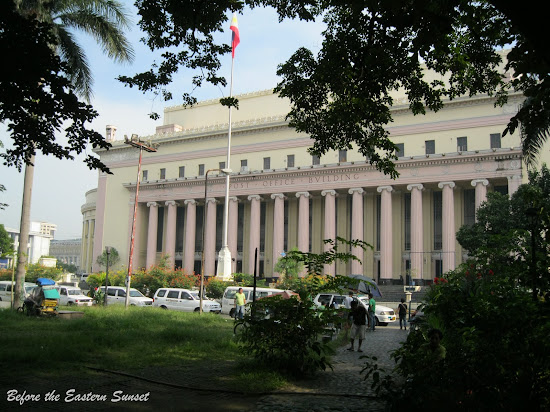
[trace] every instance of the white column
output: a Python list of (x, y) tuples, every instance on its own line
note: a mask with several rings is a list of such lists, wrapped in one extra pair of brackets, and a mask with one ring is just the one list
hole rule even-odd
[(475, 202), (476, 220), (477, 222), (477, 210), (483, 202), (487, 201), (487, 186), (489, 185), (489, 181), (486, 179), (476, 179), (471, 181), (471, 185), (475, 188)]
[[(351, 239), (364, 241), (363, 207), (363, 196), (364, 190), (361, 188), (351, 188), (348, 192), (352, 197), (352, 209), (351, 232)], [(361, 261), (351, 260), (351, 274), (363, 274), (363, 267), (362, 263), (364, 259), (364, 250), (360, 247), (352, 247), (351, 253), (357, 257)]]
[(203, 276), (215, 276), (216, 244), (216, 206), (217, 200), (214, 198), (207, 198), (205, 206), (206, 219), (205, 236), (205, 244), (203, 245), (204, 261)]
[(442, 257), (443, 271), (444, 273), (455, 269), (455, 243), (456, 239), (454, 207), (454, 192), (455, 182), (440, 182), (438, 186), (442, 191)]
[(513, 176), (508, 176), (508, 189), (509, 197), (511, 197), (517, 190), (522, 183), (522, 176), (520, 175), (515, 175)]
[(156, 260), (157, 246), (157, 240), (158, 218), (158, 203), (154, 202), (148, 202), (146, 207), (149, 207), (149, 216), (148, 229), (147, 244), (146, 265), (146, 269), (148, 269), (155, 264)]
[(168, 209), (167, 214), (166, 237), (165, 246), (166, 244), (166, 254), (169, 256), (170, 268), (174, 270), (175, 264), (175, 256), (176, 234), (176, 226), (177, 204), (174, 200), (164, 202)]
[(411, 278), (423, 278), (423, 231), (422, 192), (424, 188), (422, 184), (411, 184), (407, 186), (407, 190), (411, 191), (411, 225), (410, 229), (411, 233), (411, 248), (410, 252), (411, 270)]
[(258, 195), (250, 195), (247, 199), (251, 202), (250, 223), (249, 242), (248, 265), (248, 273), (253, 275), (254, 271), (255, 250), (258, 249), (258, 262), (259, 264), (260, 242), (260, 205), (261, 197)]
[(393, 190), (392, 186), (382, 186), (377, 188), (377, 192), (381, 194), (381, 211), (380, 256), (380, 276), (381, 280), (390, 279), (393, 277), (393, 271), (392, 236), (392, 197), (391, 193)]
[(272, 257), (273, 273), (275, 276), (275, 266), (280, 257), (284, 247), (284, 202), (285, 196), (281, 193), (276, 194), (271, 194), (271, 197), (274, 201), (273, 228), (273, 246)]
[(231, 254), (232, 259), (231, 264), (231, 276), (236, 270), (237, 248), (238, 220), (238, 206), (239, 198), (232, 196), (234, 197), (229, 197), (228, 224), (228, 247)]
[(194, 271), (195, 251), (196, 223), (196, 206), (197, 202), (193, 199), (188, 199), (183, 202), (186, 206), (186, 215), (184, 247), (184, 269), (186, 273), (190, 274)]
[(298, 192), (294, 195), (299, 199), (298, 214), (298, 249), (302, 252), (306, 253), (309, 252), (309, 199), (310, 195), (309, 192)]
[[(336, 235), (335, 201), (336, 191), (331, 189), (329, 190), (322, 190), (321, 195), (325, 197), (324, 225), (324, 233), (323, 240), (331, 239), (335, 241)], [(324, 265), (324, 273), (325, 275), (329, 274), (335, 276), (336, 263)], [(324, 250), (325, 252), (331, 249), (330, 244), (324, 244)]]

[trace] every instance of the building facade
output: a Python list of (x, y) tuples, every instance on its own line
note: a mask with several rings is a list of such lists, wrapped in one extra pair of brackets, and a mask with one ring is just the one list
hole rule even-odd
[(52, 240), (50, 244), (50, 255), (56, 258), (60, 262), (80, 268), (81, 264), (81, 253), (82, 239), (69, 239), (67, 240)]
[[(38, 263), (41, 257), (50, 255), (50, 244), (57, 228), (57, 225), (45, 222), (31, 222), (29, 228), (29, 237), (27, 249), (28, 262), (32, 264)], [(18, 251), (19, 245), (19, 239), (20, 233), (18, 229), (5, 228), (12, 239), (14, 243), (14, 249)], [(10, 257), (9, 268), (12, 264)]]
[[(322, 252), (326, 247), (323, 240), (338, 237), (362, 240), (373, 246), (365, 251), (357, 248), (352, 251), (362, 262), (336, 263), (324, 269), (329, 274), (364, 274), (385, 283), (397, 282), (408, 276), (421, 284), (462, 263), (466, 257), (454, 236), (460, 225), (474, 223), (476, 209), (491, 191), (512, 194), (527, 178), (522, 162), (519, 134), (502, 136), (502, 132), (522, 101), (522, 95), (511, 95), (506, 107), (494, 107), (494, 98), (486, 96), (449, 100), (441, 111), (413, 117), (405, 96), (396, 96), (392, 112), (394, 121), (388, 129), (399, 150), (396, 166), (400, 176), (394, 180), (376, 170), (357, 150), (332, 151), (320, 157), (309, 155), (312, 139), (289, 128), (285, 116), (289, 110), (289, 102), (268, 91), (239, 96), (239, 110), (233, 110), (231, 162), (226, 164), (228, 131), (227, 110), (217, 100), (200, 102), (191, 109), (178, 106), (165, 109), (163, 126), (158, 127), (155, 135), (140, 138), (159, 144), (157, 152), (143, 154), (136, 223), (133, 268), (147, 268), (159, 262), (161, 254), (167, 254), (173, 266), (210, 276), (216, 274), (217, 254), (222, 245), (223, 213), (225, 198), (225, 178), (212, 169), (231, 169), (228, 212), (228, 245), (233, 259), (232, 272), (253, 273), (256, 249), (258, 253), (258, 273), (266, 277), (278, 277), (273, 268), (283, 252), (295, 248), (305, 252)], [(124, 265), (129, 261), (139, 150), (112, 138), (113, 147), (108, 151), (98, 151), (102, 161), (110, 167), (112, 175), (100, 173), (97, 191), (89, 192), (82, 210), (84, 218), (82, 263), (96, 271), (94, 260), (107, 245), (117, 247)], [(545, 147), (543, 161), (549, 156)]]

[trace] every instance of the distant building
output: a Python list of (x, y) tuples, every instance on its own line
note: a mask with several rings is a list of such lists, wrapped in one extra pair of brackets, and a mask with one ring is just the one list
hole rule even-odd
[[(50, 242), (53, 240), (54, 234), (57, 228), (57, 225), (45, 222), (31, 222), (30, 225), (28, 245), (27, 248), (28, 262), (33, 264), (38, 263), (40, 257), (50, 255)], [(19, 240), (20, 234), (19, 230), (5, 227), (6, 230), (14, 242), (14, 247), (17, 251), (19, 247)], [(11, 266), (11, 259), (7, 266)]]
[(52, 240), (50, 246), (50, 251), (49, 255), (57, 258), (57, 261), (66, 264), (73, 265), (80, 268), (81, 260), (81, 253), (82, 239), (70, 239), (68, 240)]

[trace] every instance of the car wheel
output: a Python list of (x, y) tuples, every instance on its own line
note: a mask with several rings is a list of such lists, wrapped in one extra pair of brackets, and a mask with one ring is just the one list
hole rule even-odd
[(235, 310), (233, 307), (231, 310), (230, 308), (229, 316), (232, 318), (234, 318), (235, 314)]
[(74, 302), (70, 301), (69, 303), (68, 301), (68, 306), (73, 306), (74, 304)]
[(165, 306), (164, 305), (160, 306), (161, 309), (165, 310), (169, 309)]
[(194, 309), (194, 312), (199, 312), (200, 310), (200, 308), (198, 307)]
[(378, 326), (380, 325), (380, 323), (377, 317), (375, 319), (375, 325)]

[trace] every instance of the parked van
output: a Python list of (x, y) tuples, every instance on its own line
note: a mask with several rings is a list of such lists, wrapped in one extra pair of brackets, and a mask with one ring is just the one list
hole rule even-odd
[[(0, 281), (0, 301), (4, 301), (11, 302), (12, 285), (12, 281)], [(24, 284), (25, 294), (25, 298), (28, 297), (30, 293), (37, 285), (36, 283), (26, 282)], [(15, 287), (15, 281), (14, 284)]]
[[(177, 288), (161, 288), (156, 291), (153, 300), (153, 306), (171, 310), (186, 311), (192, 311), (196, 312), (200, 311), (200, 297), (198, 291), (192, 291), (187, 289)], [(204, 298), (202, 304), (203, 311), (208, 312), (221, 313), (221, 306), (218, 302)]]
[(59, 305), (66, 305), (73, 306), (71, 305), (84, 306), (92, 306), (93, 300), (89, 297), (83, 294), (82, 290), (79, 287), (62, 285), (57, 287), (60, 296), (59, 301)]
[[(234, 316), (235, 306), (235, 296), (241, 286), (228, 286), (225, 291), (222, 298), (222, 313), (230, 315), (232, 317)], [(284, 290), (272, 288), (266, 288), (256, 287), (256, 299), (273, 295), (275, 293), (284, 292)], [(242, 287), (245, 298), (247, 303), (252, 302), (252, 295), (253, 287)]]
[[(125, 304), (126, 298), (126, 287), (122, 286), (109, 286), (107, 289), (107, 304)], [(134, 288), (130, 288), (129, 293), (129, 304), (133, 306), (152, 306), (153, 299), (146, 297), (138, 290)], [(105, 292), (105, 288), (106, 287), (102, 286), (100, 291)]]

